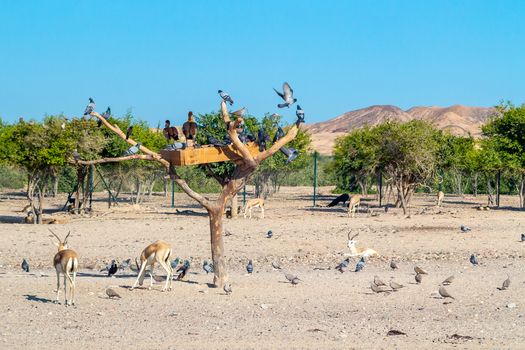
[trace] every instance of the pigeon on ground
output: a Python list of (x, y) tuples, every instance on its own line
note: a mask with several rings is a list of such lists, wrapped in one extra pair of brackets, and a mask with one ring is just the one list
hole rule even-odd
[(361, 258), (356, 265), (355, 270), (355, 272), (359, 272), (360, 271), (364, 268), (365, 264), (365, 262), (364, 257), (361, 257)]
[(273, 237), (273, 233), (272, 230), (269, 230), (267, 233), (267, 238), (272, 238)]
[(438, 291), (440, 295), (444, 298), (450, 298), (455, 299), (454, 297), (449, 294), (443, 286), (441, 286)]
[(266, 148), (267, 141), (269, 140), (269, 136), (268, 135), (262, 126), (261, 126), (258, 131), (257, 144), (258, 142), (259, 148), (259, 152), (263, 152)]
[(246, 269), (249, 274), (253, 273), (253, 271), (254, 269), (252, 260), (249, 260), (248, 265), (247, 263)]
[(118, 269), (118, 266), (115, 260), (112, 260), (111, 264), (108, 269), (108, 277), (110, 277), (117, 273)]
[(280, 270), (281, 268), (280, 264), (278, 262), (274, 261), (272, 263), (272, 267), (275, 269)]
[(342, 273), (346, 271), (348, 267), (350, 260), (350, 258), (347, 258), (344, 260), (338, 265), (334, 268), (340, 271)]
[(230, 284), (229, 283), (225, 283), (227, 284), (224, 284), (223, 288), (224, 292), (228, 295), (232, 293), (232, 289)]
[(469, 257), (471, 258), (469, 259), (472, 265), (478, 265), (479, 263), (477, 258), (475, 254), (473, 254)]
[(390, 281), (389, 286), (390, 284), (391, 289), (394, 291), (396, 291), (404, 287), (405, 286), (394, 281)]
[[(106, 120), (111, 116), (111, 108), (108, 106), (107, 110), (100, 116)], [(97, 124), (97, 125), (99, 128), (102, 124), (102, 120), (100, 119), (98, 119)]]
[(293, 90), (287, 82), (283, 83), (283, 91), (282, 93), (278, 91), (274, 88), (274, 90), (285, 102), (286, 103), (276, 105), (280, 108), (288, 107), (297, 101), (298, 100), (293, 97)]
[(178, 266), (180, 262), (180, 258), (178, 256), (176, 259), (171, 262), (171, 267), (172, 269), (176, 269)]
[(129, 259), (124, 260), (121, 264), (119, 268), (119, 269), (123, 270), (129, 267), (130, 267), (131, 258), (127, 258)]
[(126, 135), (126, 140), (127, 140), (131, 137), (133, 130), (133, 126), (131, 125), (127, 128)]
[(299, 279), (298, 277), (292, 274), (286, 273), (285, 274), (285, 278), (290, 282), (291, 282), (295, 279)]
[(298, 104), (297, 106), (296, 115), (298, 119), (297, 118), (296, 124), (304, 123), (305, 119), (304, 118), (305, 116), (304, 111)]
[(387, 286), (386, 283), (384, 283), (377, 275), (375, 276), (374, 277), (374, 284), (378, 286)]
[(462, 232), (467, 232), (471, 231), (471, 228), (468, 227), (464, 225), (462, 225), (461, 224), (460, 229)]
[(240, 118), (244, 117), (245, 114), (247, 110), (245, 107), (242, 108), (236, 111), (230, 113), (230, 114), (235, 116), (238, 117), (242, 117)]
[(296, 285), (299, 284), (301, 280), (300, 279), (296, 277), (297, 278), (292, 279), (291, 282), (292, 285)]
[(29, 272), (29, 265), (26, 259), (24, 258), (21, 264), (21, 267), (23, 271), (28, 272)]
[(105, 292), (110, 299), (114, 298), (118, 298), (120, 299), (121, 297), (116, 291), (111, 288), (106, 288)]
[(89, 98), (89, 102), (85, 109), (84, 114), (84, 116), (89, 115), (95, 110), (96, 106), (94, 100), (91, 98)]
[(423, 275), (418, 273), (415, 276), (416, 283), (419, 284), (422, 282)]
[(179, 273), (176, 279), (179, 280), (183, 280), (190, 267), (190, 262), (187, 260), (185, 260), (184, 264), (175, 271)]
[(142, 142), (138, 142), (136, 145), (132, 146), (129, 148), (124, 152), (124, 156), (126, 156), (133, 155), (138, 153), (142, 144), (140, 143)]
[(224, 101), (230, 103), (228, 104), (233, 105), (234, 102), (228, 93), (224, 91), (220, 90), (218, 90), (218, 92), (220, 96)]
[(206, 259), (203, 263), (203, 268), (206, 273), (206, 274), (215, 272), (214, 271), (214, 267), (212, 263), (209, 263)]
[(449, 285), (454, 281), (455, 277), (453, 274), (452, 276), (450, 276), (444, 280), (441, 284), (445, 286), (445, 285)]
[(372, 291), (376, 293), (388, 293), (391, 291), (385, 286), (379, 286), (372, 282), (371, 281), (370, 286)]
[(511, 282), (510, 280), (510, 276), (507, 276), (507, 278), (503, 283), (501, 288), (498, 289), (502, 290), (507, 290), (509, 287)]
[(393, 260), (391, 260), (390, 264), (390, 268), (394, 270), (397, 269), (398, 269), (398, 267), (397, 263)]
[(522, 233), (521, 236), (521, 242), (525, 242), (525, 233)]
[(417, 266), (416, 267), (415, 265), (414, 270), (416, 273), (417, 274), (424, 275), (429, 274), (421, 268)]

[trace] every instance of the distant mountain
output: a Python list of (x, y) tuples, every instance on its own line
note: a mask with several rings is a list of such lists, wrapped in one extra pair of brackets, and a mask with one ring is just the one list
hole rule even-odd
[(453, 134), (460, 135), (468, 135), (479, 136), (481, 133), (481, 127), (494, 112), (494, 108), (474, 107), (469, 107), (460, 105), (456, 105), (448, 107), (437, 107), (433, 106), (429, 107), (420, 106), (411, 108), (405, 111), (395, 106), (389, 105), (377, 105), (345, 113), (335, 118), (326, 121), (313, 124), (308, 124), (304, 126), (312, 135), (313, 148), (322, 154), (331, 154), (335, 139), (339, 136), (343, 135), (354, 129), (366, 126), (374, 126), (389, 120), (392, 121), (405, 122), (415, 119), (421, 119), (429, 122), (441, 129), (449, 129)]

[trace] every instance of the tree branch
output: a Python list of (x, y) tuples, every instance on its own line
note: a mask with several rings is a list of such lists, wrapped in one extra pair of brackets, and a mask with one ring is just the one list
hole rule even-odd
[(221, 186), (224, 186), (226, 182), (225, 181), (225, 180), (218, 175), (212, 170), (210, 165), (208, 164), (204, 164), (204, 166), (208, 174), (214, 178)]
[(175, 181), (180, 188), (189, 196), (195, 200), (204, 207), (209, 211), (212, 207), (211, 203), (205, 197), (191, 189), (185, 180), (183, 179), (177, 174), (174, 166), (170, 164), (169, 169), (169, 174), (171, 179)]
[(277, 152), (277, 151), (295, 138), (298, 132), (298, 128), (295, 123), (288, 131), (286, 135), (281, 138), (274, 143), (271, 148), (260, 153), (255, 157), (255, 162), (259, 163), (263, 161)]
[(226, 124), (228, 134), (234, 146), (234, 148), (238, 150), (243, 158), (242, 161), (248, 165), (255, 168), (257, 164), (246, 146), (241, 142), (239, 138), (236, 130), (238, 126), (242, 123), (242, 118), (238, 118), (232, 124), (226, 104), (223, 100), (221, 103), (221, 112), (223, 120)]
[[(154, 157), (150, 155), (141, 155), (135, 154), (133, 155), (110, 158), (105, 158), (93, 160), (85, 161), (81, 160), (77, 161), (73, 160), (68, 160), (68, 163), (78, 165), (93, 165), (107, 163), (111, 163), (118, 162), (135, 159), (144, 160), (155, 161), (159, 162), (159, 160)], [(163, 166), (165, 164), (161, 162)]]

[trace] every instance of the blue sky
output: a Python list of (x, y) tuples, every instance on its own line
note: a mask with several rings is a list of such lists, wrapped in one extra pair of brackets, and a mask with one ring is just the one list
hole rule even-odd
[[(525, 101), (525, 20), (525, 1), (429, 1), (178, 1), (21, 1), (0, 0), (0, 117), (10, 122), (22, 117), (39, 119), (46, 114), (81, 115), (89, 97), (94, 97), (100, 112), (110, 105), (115, 115), (123, 115), (130, 107), (134, 115), (154, 125), (168, 118), (180, 123), (190, 110), (200, 114), (217, 110), (219, 105), (218, 89), (226, 90), (232, 95), (238, 108), (246, 106), (254, 116), (276, 112), (279, 99), (271, 87), (279, 88), (284, 80), (290, 82), (306, 114), (307, 123), (332, 118), (344, 112), (374, 104), (393, 104), (405, 109), (415, 105), (449, 105), (456, 104), (491, 106), (503, 99), (519, 104)], [(294, 121), (294, 110), (281, 111), (287, 122)]]

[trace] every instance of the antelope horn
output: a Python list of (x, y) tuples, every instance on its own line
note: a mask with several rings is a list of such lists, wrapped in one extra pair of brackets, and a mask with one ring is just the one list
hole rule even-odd
[(360, 234), (358, 233), (356, 234), (350, 238), (350, 236), (351, 230), (348, 234), (349, 240), (354, 240), (354, 238), (355, 238)]
[(62, 243), (62, 241), (59, 237), (59, 236), (54, 233), (51, 229), (47, 229), (58, 239), (59, 243)]
[(69, 236), (71, 232), (72, 231), (69, 231), (64, 240), (64, 243), (66, 243)]

